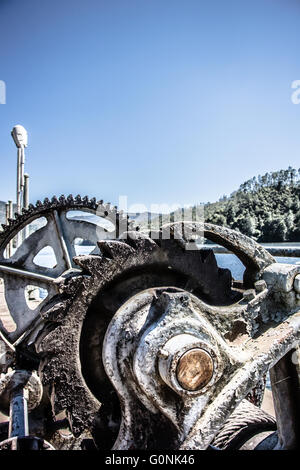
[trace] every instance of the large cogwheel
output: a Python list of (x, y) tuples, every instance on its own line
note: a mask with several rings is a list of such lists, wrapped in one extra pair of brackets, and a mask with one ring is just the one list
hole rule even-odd
[[(81, 271), (74, 270), (65, 273), (57, 284), (59, 294), (41, 308), (40, 314), (44, 320), (44, 326), (35, 342), (35, 348), (41, 359), (40, 374), (51, 399), (52, 411), (53, 416), (65, 411), (74, 436), (78, 436), (87, 429), (91, 429), (97, 446), (101, 449), (111, 449), (117, 438), (121, 421), (121, 410), (118, 396), (106, 374), (102, 359), (103, 342), (108, 326), (118, 309), (140, 292), (151, 289), (155, 298), (165, 289), (174, 292), (187, 291), (203, 301), (207, 306), (219, 306), (221, 313), (223, 307), (233, 305), (243, 297), (241, 291), (233, 287), (232, 279), (230, 271), (218, 267), (212, 250), (185, 250), (181, 240), (171, 239), (156, 239), (134, 232), (123, 233), (122, 239), (112, 241), (106, 240), (98, 242), (99, 254), (74, 257), (74, 261)], [(160, 435), (152, 437), (154, 449), (162, 445), (164, 420), (161, 415), (159, 427)], [(252, 267), (254, 273), (273, 260), (268, 254), (262, 252), (259, 263)], [(206, 226), (206, 233), (218, 238), (218, 227)], [(248, 244), (248, 253), (244, 251), (244, 257), (250, 266), (254, 256)], [(223, 318), (225, 335), (231, 335), (230, 322), (226, 333), (226, 314)], [(228, 231), (227, 245), (234, 246), (235, 242)], [(243, 251), (243, 240), (239, 242), (237, 251)], [(128, 342), (132, 341), (128, 330)], [(219, 321), (214, 319), (212, 307), (212, 321)]]
[[(92, 198), (70, 195), (57, 197), (50, 199), (46, 198), (43, 202), (39, 201), (34, 205), (30, 204), (29, 209), (23, 210), (21, 214), (15, 214), (15, 218), (9, 220), (8, 225), (2, 225), (3, 229), (0, 233), (0, 276), (4, 282), (4, 293), (8, 311), (0, 317), (0, 332), (10, 343), (14, 343), (40, 320), (40, 311), (44, 304), (58, 292), (56, 280), (61, 274), (67, 270), (76, 268), (72, 258), (76, 255), (76, 238), (95, 247), (93, 253), (100, 253), (96, 243), (99, 238), (115, 238), (128, 229), (127, 217), (120, 212), (114, 207)], [(47, 247), (52, 249), (54, 262), (52, 267), (42, 265), (36, 262), (36, 256)], [(29, 304), (27, 293), (29, 287), (42, 289), (46, 297), (41, 303)], [(13, 244), (16, 248), (13, 253), (9, 253), (8, 248)], [(80, 211), (81, 215), (76, 215), (73, 211)]]

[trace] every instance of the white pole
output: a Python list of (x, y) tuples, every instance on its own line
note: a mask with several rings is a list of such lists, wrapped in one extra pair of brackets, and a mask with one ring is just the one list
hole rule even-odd
[[(24, 127), (20, 125), (16, 125), (11, 132), (11, 134), (16, 145), (18, 150), (17, 157), (17, 189), (16, 194), (17, 198), (16, 201), (17, 205), (16, 210), (18, 214), (21, 214), (22, 209), (24, 201), (23, 202), (24, 194), (24, 174), (25, 154), (24, 147), (27, 147), (28, 137), (27, 131)], [(21, 238), (19, 232), (17, 235), (17, 246), (18, 248), (23, 239), (23, 235)]]
[[(8, 221), (10, 217), (10, 211), (9, 202), (7, 202), (6, 205), (6, 224), (8, 224)], [(10, 258), (11, 256), (11, 243), (9, 242), (6, 247), (6, 254), (7, 258)]]
[[(21, 212), (21, 197), (22, 199), (21, 190), (21, 183), (22, 173), (21, 175), (22, 169), (22, 149), (18, 146), (17, 153), (18, 151), (17, 162), (17, 205), (16, 210), (19, 215)], [(19, 231), (17, 234), (16, 244), (16, 248), (20, 247), (21, 241), (21, 235)]]
[[(23, 145), (21, 145), (21, 167), (20, 182), (21, 190), (22, 194), (24, 190), (24, 173), (25, 155), (25, 150)], [(21, 199), (21, 210), (23, 206), (22, 202), (24, 202)]]
[[(29, 176), (26, 172), (24, 175), (24, 180), (23, 199), (23, 205), (24, 209), (28, 209), (29, 203)], [(25, 230), (24, 239), (26, 239), (28, 237), (29, 233), (29, 226), (27, 225), (25, 226)]]
[(17, 208), (16, 206), (17, 213), (21, 213), (21, 169), (22, 153), (21, 148), (18, 148), (17, 151), (17, 194), (16, 193), (17, 199)]

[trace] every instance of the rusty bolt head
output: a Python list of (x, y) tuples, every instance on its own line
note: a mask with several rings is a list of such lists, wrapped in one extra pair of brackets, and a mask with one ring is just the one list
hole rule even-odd
[(267, 285), (265, 281), (263, 280), (258, 280), (260, 281), (256, 281), (254, 285), (255, 285), (255, 289), (257, 292), (261, 292), (265, 290), (267, 287)]
[(181, 295), (180, 298), (180, 303), (183, 304), (181, 305), (185, 307), (189, 304), (190, 298), (188, 295)]
[(254, 289), (250, 289), (245, 291), (244, 290), (243, 297), (245, 301), (250, 301), (255, 298), (255, 291)]
[(197, 391), (204, 387), (209, 383), (213, 376), (214, 366), (212, 358), (208, 352), (199, 348), (195, 348), (188, 351), (182, 355), (178, 362), (176, 371), (177, 381), (183, 389), (190, 391)]
[(128, 330), (126, 331), (125, 332), (125, 340), (127, 341), (131, 340), (132, 336), (130, 332)]
[(300, 274), (297, 274), (294, 280), (294, 285), (293, 283), (294, 289), (298, 294), (300, 294)]

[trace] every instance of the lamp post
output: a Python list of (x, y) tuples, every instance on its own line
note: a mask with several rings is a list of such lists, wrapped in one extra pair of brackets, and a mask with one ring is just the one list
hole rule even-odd
[[(17, 147), (17, 188), (16, 193), (17, 213), (21, 213), (22, 209), (28, 200), (28, 185), (24, 193), (25, 180), (28, 184), (28, 175), (24, 176), (25, 152), (25, 147), (27, 147), (28, 141), (28, 135), (26, 129), (21, 125), (15, 125), (11, 132), (12, 137)], [(18, 236), (17, 245), (18, 247), (20, 240)]]

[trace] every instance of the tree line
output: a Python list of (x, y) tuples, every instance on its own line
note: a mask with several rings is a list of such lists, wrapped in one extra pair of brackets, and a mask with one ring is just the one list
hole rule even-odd
[(262, 176), (254, 177), (240, 185), (239, 189), (231, 194), (229, 197), (223, 196), (218, 202), (205, 204), (204, 210), (206, 222), (229, 227), (253, 238), (259, 242), (275, 242), (296, 241), (300, 242), (300, 168), (297, 170), (289, 166), (288, 169), (267, 173)]

